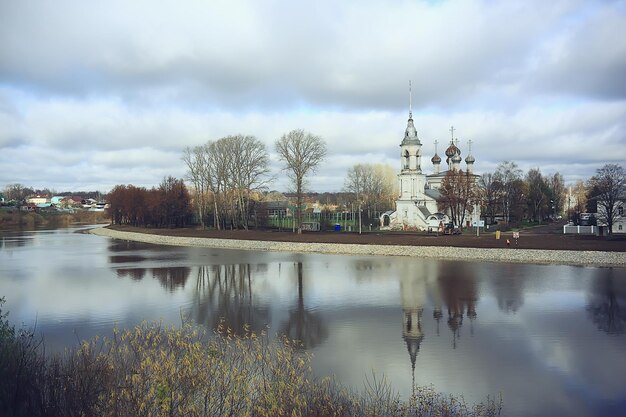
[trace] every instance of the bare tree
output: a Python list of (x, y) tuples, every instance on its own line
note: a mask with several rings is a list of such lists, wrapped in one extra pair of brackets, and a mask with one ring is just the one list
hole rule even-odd
[(394, 187), (396, 184), (395, 172), (393, 168), (387, 165), (375, 164), (357, 164), (349, 169), (344, 184), (344, 190), (349, 193), (353, 194), (359, 208), (359, 231), (361, 231), (361, 225), (362, 221), (361, 216), (362, 207), (364, 206), (366, 210), (367, 219), (372, 219), (372, 211), (376, 212), (380, 209), (392, 206), (394, 195)]
[(22, 184), (17, 183), (11, 184), (6, 186), (4, 192), (7, 200), (15, 200), (19, 208), (29, 195), (35, 194), (35, 192), (32, 188), (23, 186)]
[(562, 175), (558, 172), (549, 177), (549, 185), (552, 203), (552, 207), (553, 213), (557, 217), (563, 214), (566, 196), (566, 189), (564, 179)]
[(325, 143), (321, 137), (310, 134), (301, 129), (297, 129), (291, 131), (283, 136), (275, 142), (275, 147), (280, 158), (285, 164), (284, 170), (288, 172), (290, 179), (294, 182), (297, 200), (296, 212), (297, 216), (298, 233), (301, 233), (303, 193), (306, 175), (315, 171), (325, 157), (327, 152)]
[(246, 230), (248, 229), (249, 207), (249, 203), (252, 191), (260, 191), (273, 179), (269, 177), (269, 157), (265, 145), (253, 136), (246, 136), (238, 135), (221, 139), (229, 141), (233, 153), (232, 162), (230, 166), (230, 178), (236, 195), (239, 208), (241, 223)]
[(501, 191), (503, 210), (507, 224), (510, 222), (511, 217), (511, 213), (515, 208), (513, 206), (516, 200), (519, 200), (518, 188), (517, 184), (521, 178), (522, 170), (518, 168), (517, 164), (515, 162), (505, 161), (498, 165), (495, 174), (495, 178), (501, 185)]
[(526, 176), (526, 181), (528, 188), (528, 195), (525, 197), (530, 208), (530, 213), (533, 221), (542, 221), (547, 207), (549, 198), (548, 193), (548, 184), (538, 168), (534, 168), (529, 170)]
[(367, 199), (368, 195), (366, 190), (369, 188), (369, 184), (372, 180), (372, 169), (371, 165), (361, 164), (357, 164), (348, 170), (348, 172), (344, 186), (346, 191), (354, 194), (357, 204), (359, 215), (359, 233), (362, 233), (362, 226), (361, 207), (363, 202)]
[(479, 197), (481, 202), (482, 210), (486, 217), (492, 219), (489, 223), (493, 224), (501, 203), (501, 185), (493, 173), (485, 173), (480, 178), (478, 184)]
[(207, 171), (209, 168), (206, 156), (206, 151), (207, 147), (204, 145), (191, 148), (187, 147), (184, 151), (182, 158), (187, 167), (187, 179), (192, 183), (194, 191), (194, 202), (199, 220), (203, 229), (206, 227), (205, 222), (205, 217), (207, 213), (209, 204), (208, 197), (209, 187)]
[(626, 200), (626, 173), (621, 165), (614, 164), (607, 164), (597, 170), (597, 174), (591, 178), (589, 182), (590, 188), (595, 189), (595, 195), (592, 197), (596, 199), (598, 207), (597, 214), (598, 219), (607, 224), (609, 235), (612, 235), (613, 224), (619, 215), (618, 212), (618, 205), (619, 201)]
[(222, 138), (216, 141), (209, 141), (205, 145), (184, 149), (183, 160), (188, 167), (187, 178), (194, 184), (196, 208), (198, 215), (204, 228), (204, 219), (209, 210), (209, 195), (213, 200), (213, 226), (218, 229), (226, 227), (226, 221), (234, 226), (248, 227), (250, 200), (254, 191), (262, 190), (271, 179), (268, 175), (269, 156), (265, 145), (252, 136), (235, 135)]

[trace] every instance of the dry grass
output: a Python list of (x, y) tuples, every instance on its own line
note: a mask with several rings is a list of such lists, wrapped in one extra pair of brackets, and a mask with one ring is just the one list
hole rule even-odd
[(469, 406), (461, 399), (436, 393), (432, 388), (418, 387), (415, 394), (407, 401), (402, 401), (385, 380), (374, 377), (368, 380), (362, 393), (346, 390), (330, 378), (319, 380), (312, 377), (309, 355), (303, 353), (289, 340), (271, 340), (265, 333), (257, 334), (249, 332), (239, 337), (222, 327), (213, 335), (209, 335), (190, 325), (166, 328), (159, 324), (143, 324), (129, 330), (114, 329), (112, 338), (87, 341), (62, 355), (46, 359), (31, 332), (16, 332), (2, 316), (0, 327), (0, 415), (7, 416), (239, 416), (492, 416), (501, 414), (501, 401), (488, 400), (483, 404)]

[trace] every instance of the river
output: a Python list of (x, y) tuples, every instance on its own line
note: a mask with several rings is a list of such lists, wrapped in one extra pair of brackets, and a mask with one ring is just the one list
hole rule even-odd
[(413, 385), (433, 385), (437, 391), (462, 395), (472, 403), (502, 393), (505, 415), (595, 416), (593, 415), (626, 415), (626, 268), (606, 268), (429, 260), (400, 257), (352, 256), (226, 250), (148, 245), (80, 233), (78, 228), (0, 233), (0, 296), (4, 296), (12, 324), (34, 326), (44, 338), (47, 351), (57, 352), (93, 335), (108, 335), (114, 326), (129, 327), (147, 320), (175, 324), (188, 319), (210, 330), (222, 320), (236, 332), (243, 332), (244, 326), (298, 338), (313, 356), (313, 369), (317, 376), (335, 375), (338, 381), (359, 391), (371, 374), (384, 375), (401, 395), (409, 396)]

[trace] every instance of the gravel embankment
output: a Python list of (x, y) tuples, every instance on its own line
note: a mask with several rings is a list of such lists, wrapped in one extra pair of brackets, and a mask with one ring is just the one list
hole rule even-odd
[(89, 231), (93, 234), (119, 239), (163, 245), (207, 247), (226, 249), (265, 251), (308, 252), (331, 254), (398, 256), (408, 256), (426, 258), (466, 260), (473, 261), (528, 263), (543, 264), (559, 264), (589, 266), (626, 266), (626, 253), (622, 252), (544, 250), (530, 249), (515, 249), (511, 248), (501, 249), (467, 248), (432, 246), (367, 245), (355, 244), (280, 242), (206, 238), (165, 236), (112, 230), (107, 228), (96, 228)]

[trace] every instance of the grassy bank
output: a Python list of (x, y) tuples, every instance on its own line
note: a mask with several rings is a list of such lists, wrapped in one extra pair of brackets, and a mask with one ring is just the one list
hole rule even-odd
[(500, 414), (501, 403), (489, 399), (483, 404), (470, 406), (458, 398), (439, 394), (430, 388), (418, 387), (412, 397), (404, 402), (383, 380), (371, 378), (359, 394), (345, 389), (331, 379), (316, 380), (312, 375), (309, 356), (301, 352), (293, 342), (286, 340), (271, 341), (266, 334), (249, 333), (241, 338), (222, 328), (210, 337), (195, 327), (166, 328), (159, 324), (144, 324), (129, 330), (114, 330), (111, 339), (86, 341), (60, 356), (46, 357), (32, 332), (14, 329), (0, 311), (0, 415), (10, 416), (492, 416)]
[(15, 230), (22, 229), (31, 230), (37, 228), (47, 228), (66, 227), (75, 224), (85, 224), (108, 223), (107, 219), (104, 212), (82, 211), (77, 211), (73, 213), (54, 212), (48, 213), (20, 212), (16, 210), (10, 211), (4, 210), (0, 210), (0, 230)]

